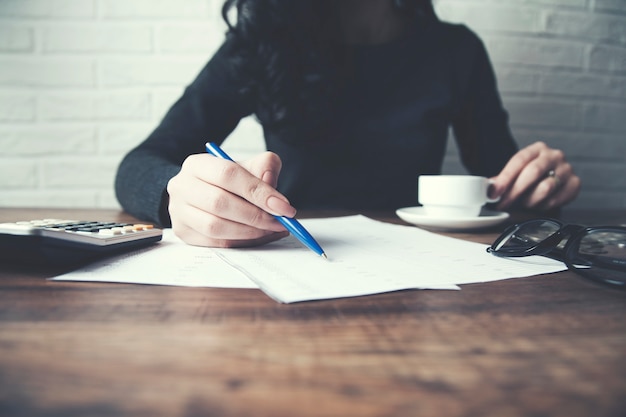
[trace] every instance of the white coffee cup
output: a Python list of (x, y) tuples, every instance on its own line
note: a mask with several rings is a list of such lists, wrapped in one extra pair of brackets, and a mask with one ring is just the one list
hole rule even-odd
[(478, 217), (482, 208), (486, 203), (496, 202), (500, 199), (489, 199), (488, 192), (491, 181), (487, 178), (479, 176), (463, 175), (420, 175), (418, 179), (418, 201), (423, 207), (424, 213), (429, 216), (438, 217)]

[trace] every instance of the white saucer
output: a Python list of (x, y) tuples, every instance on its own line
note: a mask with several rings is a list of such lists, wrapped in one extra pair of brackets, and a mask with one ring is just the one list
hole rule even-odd
[(483, 209), (478, 217), (437, 217), (429, 216), (424, 213), (424, 209), (420, 206), (415, 207), (408, 207), (397, 209), (396, 214), (403, 220), (407, 222), (421, 227), (445, 230), (455, 230), (457, 231), (479, 229), (494, 226), (503, 222), (510, 216), (508, 212), (492, 211)]

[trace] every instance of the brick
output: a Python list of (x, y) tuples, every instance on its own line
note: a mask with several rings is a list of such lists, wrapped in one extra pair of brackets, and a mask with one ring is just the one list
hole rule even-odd
[[(498, 4), (510, 4), (515, 5), (534, 6), (536, 7), (543, 6), (564, 8), (575, 9), (586, 9), (588, 0), (497, 0)], [(484, 1), (481, 2), (484, 4)]]
[(600, 41), (614, 43), (626, 43), (626, 19), (620, 16), (598, 15), (587, 13), (578, 13), (550, 12), (546, 19), (546, 32), (552, 35), (565, 36), (586, 41)]
[(31, 156), (29, 157), (60, 155), (82, 155), (95, 154), (97, 150), (96, 134), (93, 127), (70, 126), (64, 127), (45, 125), (22, 126), (6, 128), (0, 125), (0, 156)]
[[(223, 40), (225, 26), (219, 13), (223, 0), (156, 0), (0, 0), (0, 99), (0, 174), (19, 170), (22, 180), (11, 186), (0, 185), (0, 206), (101, 207), (120, 209), (111, 186), (121, 156), (148, 135)], [(626, 49), (623, 38), (624, 0), (438, 0), (435, 4), (443, 17), (466, 23), (484, 39), (493, 60), (504, 102), (510, 113), (515, 136), (521, 147), (540, 138), (554, 147), (563, 149), (584, 183), (581, 195), (567, 208), (596, 207), (599, 202), (610, 207), (626, 209), (626, 190), (616, 177), (623, 177), (626, 155), (622, 117), (626, 104)], [(265, 149), (261, 129), (252, 118), (245, 118), (223, 145), (237, 159), (249, 158)], [(453, 140), (447, 148), (443, 170), (447, 173), (465, 173)]]
[(181, 18), (194, 19), (206, 18), (212, 16), (212, 9), (209, 1), (203, 0), (187, 0), (183, 1), (171, 0), (100, 0), (101, 16), (105, 18), (125, 19), (136, 18), (156, 18), (179, 19)]
[(28, 189), (24, 190), (8, 190), (0, 193), (0, 207), (34, 207), (57, 208), (92, 208), (96, 207), (97, 197), (97, 192), (92, 189), (86, 189), (71, 191), (63, 189), (53, 189), (49, 190), (35, 189)]
[(583, 106), (583, 123), (585, 128), (594, 130), (620, 132), (626, 132), (626, 103), (621, 104), (599, 103), (588, 103)]
[(31, 94), (4, 94), (0, 93), (0, 122), (26, 122), (35, 120), (36, 110), (36, 98)]
[(10, 53), (21, 52), (32, 52), (34, 48), (34, 36), (32, 27), (7, 24), (3, 24), (0, 28), (0, 52), (6, 52)]
[(148, 120), (150, 116), (150, 96), (146, 93), (113, 93), (93, 93), (44, 94), (40, 99), (39, 112), (43, 120), (52, 121), (74, 121), (79, 120), (83, 121), (104, 120)]
[(577, 166), (577, 173), (581, 178), (585, 188), (590, 190), (601, 191), (619, 190), (626, 191), (626, 169), (622, 163), (610, 163), (590, 162), (588, 163), (582, 163)]
[(96, 192), (96, 208), (110, 209), (121, 210), (121, 207), (118, 201), (112, 188)]
[(602, 11), (626, 13), (626, 2), (623, 0), (595, 0), (594, 5), (594, 9), (597, 10)]
[(540, 10), (536, 8), (526, 7), (520, 7), (518, 3), (515, 6), (505, 7), (498, 5), (490, 5), (489, 13), (485, 13), (484, 7), (478, 7), (474, 4), (467, 2), (444, 4), (438, 5), (437, 10), (441, 18), (447, 21), (466, 24), (474, 30), (478, 32), (489, 31), (498, 31), (532, 33), (538, 31), (541, 26), (541, 19)]
[(167, 53), (179, 53), (194, 52), (204, 54), (205, 60), (214, 54), (223, 42), (225, 38), (225, 25), (209, 25), (204, 22), (198, 23), (170, 24), (157, 29), (157, 42), (159, 51)]
[(15, 87), (74, 87), (79, 88), (95, 86), (95, 76), (94, 65), (91, 59), (55, 58), (32, 56), (33, 57), (7, 58), (0, 58), (0, 87), (4, 86)]
[(577, 103), (554, 101), (550, 102), (545, 100), (535, 99), (516, 98), (514, 99), (507, 99), (505, 106), (509, 113), (512, 126), (558, 126), (562, 128), (571, 130), (578, 126), (580, 115), (579, 107)]
[(37, 167), (35, 161), (29, 158), (0, 158), (0, 189), (9, 189), (32, 188), (37, 185)]
[(42, 185), (46, 188), (66, 187), (67, 189), (82, 187), (94, 187), (98, 188), (113, 187), (114, 178), (118, 163), (117, 158), (88, 157), (76, 158), (61, 157), (59, 158), (47, 158), (41, 163), (43, 181)]
[(99, 136), (100, 150), (104, 155), (122, 155), (129, 151), (148, 137), (148, 136), (156, 127), (154, 123), (112, 124), (108, 123), (100, 128)]
[(522, 93), (526, 94), (535, 93), (540, 91), (539, 85), (540, 79), (542, 73), (540, 71), (508, 66), (506, 65), (501, 65), (496, 70), (496, 75), (500, 92), (504, 95), (514, 93)]
[(487, 40), (487, 45), (490, 55), (494, 61), (524, 65), (535, 65), (556, 68), (582, 68), (584, 63), (585, 51), (584, 45), (580, 44), (551, 39), (540, 39), (527, 37), (501, 36), (496, 39), (495, 38)]
[(550, 72), (541, 75), (541, 84), (540, 91), (544, 94), (550, 94), (571, 96), (607, 98), (624, 99), (626, 96), (626, 78), (610, 77), (603, 74), (576, 73), (558, 72)]
[(601, 45), (594, 45), (589, 54), (589, 67), (592, 71), (609, 72), (620, 74), (626, 74), (626, 48), (616, 47)]
[(7, 17), (11, 18), (15, 17), (26, 18), (91, 18), (95, 16), (95, 0), (0, 0), (0, 17)]
[(208, 58), (203, 56), (189, 58), (185, 57), (168, 58), (152, 57), (146, 57), (122, 59), (116, 58), (104, 58), (99, 61), (99, 72), (102, 85), (107, 87), (138, 86), (177, 86), (189, 84), (196, 76)]
[(43, 30), (42, 45), (43, 51), (55, 53), (62, 52), (86, 52), (90, 53), (113, 52), (149, 52), (153, 50), (152, 27), (146, 24), (112, 24), (78, 23), (68, 24), (64, 23), (60, 25), (51, 25)]
[[(598, 207), (605, 209), (621, 209), (625, 207), (621, 195), (608, 191), (600, 191), (583, 188), (583, 189), (575, 201), (566, 206), (565, 210), (594, 209), (598, 209)], [(586, 187), (586, 183), (583, 183), (582, 187)]]
[(543, 141), (553, 148), (561, 149), (565, 152), (568, 159), (571, 160), (575, 168), (579, 162), (592, 162), (609, 161), (621, 163), (626, 161), (626, 142), (620, 134), (615, 134), (596, 132), (541, 130), (530, 130), (516, 129), (515, 136), (519, 142), (527, 144), (540, 140)]
[(180, 86), (179, 88), (167, 87), (169, 88), (161, 88), (157, 91), (155, 91), (153, 98), (154, 121), (156, 122), (162, 119), (175, 102), (182, 96), (184, 90), (184, 86)]

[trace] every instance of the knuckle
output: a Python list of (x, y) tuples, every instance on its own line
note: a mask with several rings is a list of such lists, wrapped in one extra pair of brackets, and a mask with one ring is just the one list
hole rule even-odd
[(248, 224), (249, 224), (253, 226), (262, 225), (265, 218), (265, 213), (260, 210), (253, 210), (248, 220)]
[(563, 161), (565, 158), (564, 152), (562, 150), (558, 149), (553, 149), (555, 150), (552, 150), (554, 158), (558, 161)]
[(235, 243), (233, 241), (224, 239), (215, 239), (211, 240), (211, 245), (212, 247), (221, 248), (231, 248), (236, 247)]
[(266, 151), (265, 153), (264, 151), (264, 157), (269, 165), (279, 170), (282, 166), (282, 162), (279, 156), (275, 153), (270, 151)]
[(185, 230), (186, 232), (187, 228), (182, 227), (176, 222), (172, 218), (172, 231), (176, 237), (180, 238), (181, 240), (186, 241), (186, 235)]
[(573, 176), (572, 176), (570, 180), (572, 188), (575, 190), (576, 194), (577, 194), (581, 187), (582, 183), (582, 182), (581, 178), (575, 175)]
[(548, 181), (543, 181), (538, 184), (536, 188), (536, 193), (539, 197), (543, 198), (548, 196), (549, 195), (554, 191), (555, 187), (555, 183), (551, 180), (546, 180)]
[(210, 220), (202, 225), (200, 232), (204, 236), (215, 239), (220, 237), (223, 232), (223, 227), (222, 223), (216, 220)]
[(265, 202), (266, 198), (265, 197), (267, 193), (266, 188), (261, 181), (254, 181), (248, 186), (247, 193), (249, 197), (249, 201), (254, 202)]
[(178, 175), (176, 175), (169, 180), (166, 185), (166, 190), (170, 195), (180, 189), (180, 180)]
[(518, 153), (519, 157), (520, 158), (523, 165), (526, 165), (536, 158), (539, 152), (533, 147), (528, 147), (523, 149)]
[(545, 169), (539, 165), (537, 164), (532, 164), (527, 167), (527, 168), (529, 172), (534, 178), (538, 178), (542, 177), (545, 173)]
[(186, 158), (185, 159), (181, 165), (181, 169), (186, 170), (191, 169), (197, 164), (200, 157), (200, 155), (194, 154), (195, 155), (190, 155)]
[(237, 175), (239, 169), (239, 166), (234, 163), (230, 162), (228, 163), (224, 163), (217, 174), (221, 181), (225, 183), (231, 182)]
[(214, 213), (216, 214), (224, 212), (228, 210), (230, 206), (229, 196), (224, 192), (218, 192), (210, 197), (208, 200), (206, 210), (210, 213)]

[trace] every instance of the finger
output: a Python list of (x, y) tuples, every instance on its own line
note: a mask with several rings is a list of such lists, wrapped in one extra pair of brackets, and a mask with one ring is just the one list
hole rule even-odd
[(511, 188), (524, 168), (532, 161), (537, 158), (541, 151), (546, 148), (546, 145), (541, 142), (537, 142), (520, 150), (510, 159), (502, 170), (493, 180), (494, 196), (502, 195)]
[[(232, 161), (224, 160), (213, 157), (209, 155), (197, 155), (204, 158), (206, 164), (194, 163), (191, 168), (195, 176), (209, 184), (213, 184), (229, 192), (239, 196), (247, 201), (264, 210), (272, 214), (291, 217), (295, 216), (296, 212), (295, 208), (290, 205), (286, 197), (281, 194), (274, 188), (255, 176), (243, 167)], [(207, 170), (207, 165), (212, 168)]]
[(563, 152), (559, 150), (550, 148), (540, 141), (519, 152), (522, 157), (518, 160), (524, 160), (525, 164), (508, 190), (501, 196), (500, 208), (505, 208), (509, 206), (518, 199), (524, 205), (534, 205), (548, 197), (553, 192), (554, 188), (549, 182), (543, 183), (546, 173), (558, 166), (563, 164), (564, 158)]
[(273, 231), (260, 229), (247, 225), (224, 219), (189, 205), (182, 205), (171, 209), (176, 213), (176, 219), (180, 220), (173, 223), (173, 229), (175, 234), (188, 243), (200, 246), (209, 246), (232, 247), (233, 245), (242, 246), (246, 240), (250, 245), (254, 245), (269, 239), (275, 239), (286, 236), (288, 233), (283, 229), (279, 231)]
[[(284, 231), (284, 227), (271, 215), (235, 195), (192, 176), (180, 182), (175, 176), (168, 185), (168, 192), (177, 194), (177, 199), (170, 199), (170, 217), (178, 219), (184, 219), (184, 223), (205, 227), (207, 221), (213, 221), (218, 218), (237, 224), (255, 229), (261, 229), (267, 231)], [(232, 239), (245, 237), (245, 235), (222, 235), (214, 234), (210, 235), (205, 233), (208, 237)], [(181, 208), (177, 209), (174, 205), (174, 201), (179, 202)], [(200, 213), (206, 215), (210, 214), (214, 217), (205, 216), (201, 217)], [(187, 206), (196, 210), (186, 210)]]
[(529, 195), (537, 193), (533, 198), (538, 199), (545, 198), (550, 191), (550, 184), (543, 184), (542, 179), (549, 170), (549, 162), (544, 158), (535, 158), (526, 165), (521, 171), (510, 187), (501, 197), (499, 207), (504, 208), (508, 207), (515, 201), (520, 199), (525, 195)]
[(547, 176), (538, 183), (523, 196), (520, 200), (523, 207), (532, 208), (540, 206), (544, 203), (560, 188), (560, 184), (555, 180), (555, 177)]
[(540, 182), (523, 197), (523, 206), (530, 208), (534, 208), (542, 206), (546, 206), (547, 202), (563, 190), (565, 183), (569, 180), (572, 175), (572, 169), (570, 163), (563, 163), (552, 169), (548, 170), (548, 172)]
[(550, 201), (563, 201), (567, 199), (572, 192), (576, 188), (575, 183), (579, 179), (572, 173), (572, 167), (569, 163), (565, 162), (548, 171), (547, 175), (524, 197), (524, 206), (531, 208), (552, 208)]
[(544, 204), (544, 209), (550, 209), (564, 205), (570, 202), (576, 198), (580, 191), (581, 185), (581, 181), (579, 177), (575, 175), (571, 175), (568, 179), (556, 193), (547, 200)]
[(273, 241), (281, 239), (289, 235), (287, 231), (281, 232), (272, 232), (255, 239), (231, 240), (211, 238), (201, 234), (192, 228), (187, 226), (183, 226), (175, 229), (174, 232), (179, 238), (189, 245), (207, 247), (235, 248), (236, 247), (249, 247), (262, 245)]

